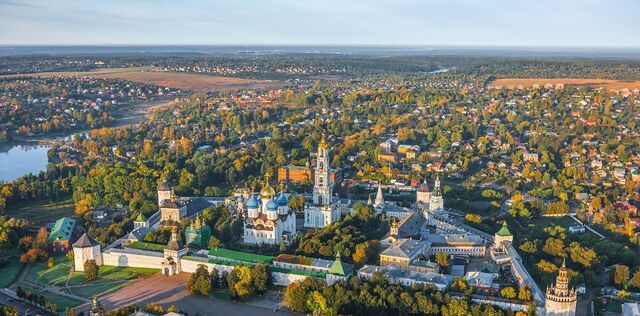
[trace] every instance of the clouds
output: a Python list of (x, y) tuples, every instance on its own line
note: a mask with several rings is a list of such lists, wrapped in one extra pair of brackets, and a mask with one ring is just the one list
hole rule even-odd
[(0, 0), (0, 44), (13, 44), (294, 44), (313, 45), (322, 44), (365, 45), (369, 44), (546, 46), (640, 46), (640, 24), (634, 14), (640, 11), (640, 1), (630, 0), (597, 1), (593, 0), (536, 1), (477, 0), (217, 0), (213, 1), (125, 0), (93, 1), (49, 0)]

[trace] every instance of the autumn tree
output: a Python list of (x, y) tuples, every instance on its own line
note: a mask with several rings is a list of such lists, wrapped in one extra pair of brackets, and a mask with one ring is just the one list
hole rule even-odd
[(560, 257), (564, 257), (565, 255), (564, 248), (564, 244), (562, 240), (557, 238), (549, 237), (545, 242), (545, 246), (544, 244), (542, 251), (550, 255)]
[(220, 246), (221, 244), (220, 240), (214, 236), (211, 236), (211, 237), (208, 243), (208, 247), (209, 249), (214, 248), (216, 248)]
[(503, 297), (510, 299), (512, 299), (516, 297), (516, 293), (514, 288), (509, 286), (504, 288), (500, 291), (500, 295)]
[(633, 277), (631, 279), (629, 283), (631, 287), (633, 287), (637, 289), (640, 289), (640, 268), (633, 273)]
[(246, 297), (252, 295), (254, 290), (252, 282), (252, 278), (251, 269), (245, 266), (236, 266), (227, 276), (227, 283), (231, 293), (235, 297)]
[(527, 301), (531, 300), (532, 295), (531, 290), (531, 288), (527, 285), (522, 285), (524, 286), (520, 287), (518, 294), (518, 299)]
[(625, 265), (619, 264), (618, 263), (615, 267), (614, 276), (614, 283), (619, 286), (617, 287), (623, 288), (625, 287), (627, 282), (629, 279), (629, 267)]
[(593, 249), (588, 248), (580, 246), (580, 244), (576, 242), (572, 242), (569, 246), (569, 250), (570, 256), (572, 261), (577, 262), (588, 268), (594, 263), (597, 258), (597, 255)]
[(449, 263), (449, 259), (447, 254), (443, 252), (437, 252), (435, 256), (435, 261), (439, 266), (444, 268), (448, 267)]

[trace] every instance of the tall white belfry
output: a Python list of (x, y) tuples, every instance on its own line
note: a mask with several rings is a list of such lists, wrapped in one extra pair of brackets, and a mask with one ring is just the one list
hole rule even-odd
[(439, 176), (437, 176), (434, 184), (434, 188), (430, 195), (429, 206), (429, 211), (435, 212), (442, 211), (444, 208), (444, 202), (440, 185), (440, 181)]
[(305, 206), (305, 215), (304, 226), (307, 227), (319, 228), (324, 227), (340, 219), (341, 215), (341, 204), (339, 199), (333, 199), (333, 193), (334, 183), (332, 183), (329, 156), (329, 149), (327, 143), (324, 133), (318, 147), (317, 160), (315, 170), (313, 194), (313, 204)]
[(313, 191), (313, 203), (319, 205), (324, 205), (331, 204), (332, 200), (333, 184), (331, 181), (330, 169), (329, 167), (330, 163), (329, 159), (328, 148), (325, 136), (323, 133), (321, 141), (318, 147), (317, 162), (315, 169), (315, 181)]

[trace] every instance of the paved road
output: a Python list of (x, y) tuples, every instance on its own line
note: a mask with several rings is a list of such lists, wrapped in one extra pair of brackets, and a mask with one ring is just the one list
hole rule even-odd
[[(236, 314), (244, 316), (256, 316), (268, 314), (281, 315), (298, 315), (298, 314), (282, 311), (273, 314), (273, 309), (250, 305), (216, 300), (209, 298), (190, 296), (186, 296), (185, 286), (190, 276), (188, 273), (182, 273), (178, 275), (169, 277), (158, 274), (145, 278), (130, 285), (100, 298), (100, 302), (104, 305), (107, 310), (113, 309), (125, 305), (134, 304), (141, 306), (151, 302), (160, 304), (166, 307), (173, 305), (177, 305), (180, 309), (191, 315), (198, 313), (205, 316), (224, 315), (231, 315)], [(79, 312), (87, 312), (89, 305), (85, 304), (75, 309)]]

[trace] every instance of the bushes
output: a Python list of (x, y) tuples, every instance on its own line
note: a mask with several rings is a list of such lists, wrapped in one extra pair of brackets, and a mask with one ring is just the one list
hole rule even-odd
[(25, 300), (50, 312), (56, 314), (57, 306), (56, 304), (50, 301), (45, 297), (30, 291), (25, 290), (20, 287), (17, 287), (16, 294), (18, 298)]
[(354, 277), (346, 281), (339, 281), (330, 286), (323, 280), (311, 278), (292, 283), (285, 289), (284, 298), (287, 305), (296, 312), (309, 313), (316, 315), (407, 315), (411, 314), (444, 315), (507, 315), (507, 313), (488, 305), (471, 305), (465, 300), (453, 299), (448, 295), (438, 291), (435, 287), (426, 285), (414, 285), (408, 289), (396, 284), (391, 284), (387, 278), (380, 274), (374, 274), (371, 280), (364, 280)]
[(232, 297), (236, 298), (245, 299), (254, 295), (255, 294), (263, 294), (271, 283), (271, 279), (265, 265), (259, 264), (252, 268), (251, 267), (241, 266), (234, 267), (232, 271), (226, 275), (226, 279), (228, 287), (231, 293)]
[(98, 275), (99, 268), (95, 260), (91, 259), (93, 260), (89, 260), (85, 261), (84, 266), (84, 270), (85, 278), (90, 281), (93, 280), (97, 279)]
[(216, 286), (217, 277), (218, 273), (216, 269), (209, 273), (205, 265), (198, 265), (196, 272), (191, 275), (186, 287), (188, 294), (193, 295), (208, 296), (211, 292)]

